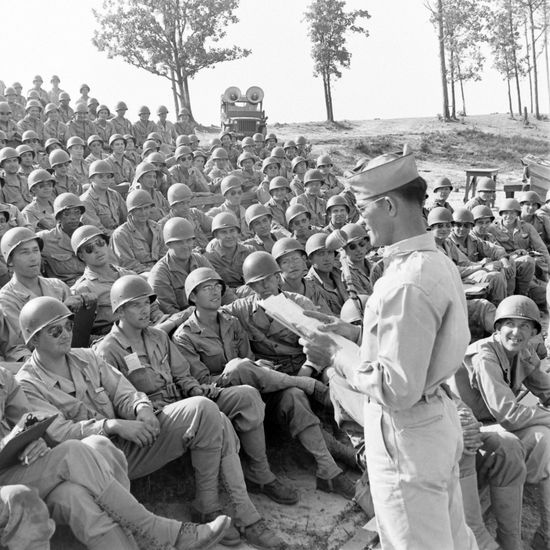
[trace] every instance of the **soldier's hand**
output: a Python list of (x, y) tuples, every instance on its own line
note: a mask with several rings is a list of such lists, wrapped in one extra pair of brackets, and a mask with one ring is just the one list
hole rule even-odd
[(188, 397), (201, 396), (202, 396), (204, 395), (204, 391), (202, 387), (200, 386), (195, 386), (197, 387), (193, 387), (188, 393)]
[(312, 310), (304, 310), (304, 315), (318, 320), (324, 323), (317, 329), (321, 332), (331, 332), (337, 334), (355, 342), (357, 340), (360, 333), (360, 328), (356, 326), (341, 320), (337, 317)]
[(110, 426), (109, 432), (117, 435), (122, 438), (132, 442), (141, 447), (147, 446), (152, 444), (155, 438), (150, 427), (144, 422), (137, 420), (128, 420), (116, 419)]
[(337, 345), (334, 341), (328, 334), (324, 334), (312, 331), (299, 340), (300, 345), (302, 345), (308, 361), (313, 364), (323, 368), (327, 367), (332, 365), (332, 359), (337, 349)]
[(148, 406), (141, 406), (136, 414), (136, 419), (140, 421), (145, 423), (151, 429), (154, 436), (156, 438), (160, 432), (160, 423), (152, 408)]
[(64, 302), (65, 305), (73, 312), (78, 312), (83, 306), (83, 301), (79, 294), (74, 296), (69, 296)]

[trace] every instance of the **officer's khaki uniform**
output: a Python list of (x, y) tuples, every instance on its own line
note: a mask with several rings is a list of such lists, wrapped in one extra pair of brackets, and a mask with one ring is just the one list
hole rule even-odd
[(25, 221), (25, 225), (26, 225), (36, 232), (36, 230), (53, 228), (55, 226), (56, 222), (53, 209), (53, 203), (48, 200), (48, 207), (44, 208), (40, 205), (38, 203), (36, 198), (34, 198), (31, 203), (25, 206), (21, 213)]
[(186, 298), (184, 289), (185, 281), (190, 272), (200, 267), (207, 267), (212, 268), (212, 266), (205, 256), (197, 253), (192, 253), (186, 265), (181, 261), (174, 257), (173, 253), (169, 250), (154, 266), (151, 270), (148, 276), (148, 281), (156, 295), (162, 312), (168, 314), (176, 313), (188, 307), (188, 303)]
[(455, 406), (440, 386), (458, 369), (469, 339), (465, 300), (460, 277), (451, 261), (438, 251), (431, 234), (423, 234), (386, 246), (384, 253), (385, 273), (377, 282), (366, 306), (361, 348), (353, 358), (344, 352), (336, 352), (334, 363), (353, 388), (363, 394), (366, 453), (370, 484), (382, 546), (389, 549), (433, 550), (477, 548), (472, 533), (466, 528), (459, 482), (458, 462), (463, 450), (462, 432)]
[(127, 213), (124, 201), (119, 193), (111, 189), (107, 189), (106, 195), (101, 196), (90, 186), (80, 197), (86, 208), (86, 214), (90, 220), (90, 224), (96, 227), (106, 234), (110, 236), (114, 230), (126, 221)]
[(153, 122), (149, 120), (143, 123), (140, 119), (133, 124), (132, 129), (132, 134), (135, 138), (137, 147), (141, 147), (144, 143), (150, 133), (158, 131), (157, 125)]
[(61, 280), (70, 286), (82, 275), (85, 265), (74, 253), (71, 244), (71, 237), (61, 229), (60, 223), (52, 229), (41, 231), (37, 233), (37, 237), (43, 238), (44, 246), (41, 252), (44, 263), (44, 267), (47, 277), (53, 277)]
[(318, 287), (330, 309), (334, 315), (339, 316), (342, 306), (349, 296), (342, 280), (342, 275), (339, 269), (334, 268), (330, 274), (333, 284), (332, 288), (326, 285), (315, 268), (312, 266), (305, 277), (305, 279), (309, 280)]
[[(12, 276), (9, 282), (0, 289), (0, 309), (2, 313), (2, 321), (0, 341), (2, 351), (1, 355), (8, 361), (20, 361), (28, 357), (31, 353), (24, 343), (19, 324), (19, 315), (24, 305), (30, 300), (37, 297), (33, 292), (19, 282)], [(38, 280), (43, 296), (53, 297), (63, 302), (71, 295), (69, 287), (59, 279), (53, 278), (46, 278), (39, 276)]]
[(246, 257), (256, 250), (252, 247), (241, 243), (237, 243), (236, 248), (232, 251), (228, 252), (223, 249), (217, 238), (213, 238), (207, 246), (205, 256), (206, 258), (228, 286), (232, 288), (236, 288), (244, 284), (242, 267)]
[(130, 269), (139, 274), (150, 270), (155, 264), (166, 252), (166, 247), (163, 242), (161, 232), (157, 223), (151, 220), (147, 222), (148, 227), (152, 233), (152, 242), (151, 246), (137, 229), (131, 219), (130, 219), (112, 232), (110, 245), (120, 266)]
[(323, 199), (314, 195), (309, 195), (304, 192), (304, 193), (291, 199), (291, 205), (299, 204), (305, 207), (311, 215), (311, 224), (317, 226), (324, 227), (326, 223), (326, 201)]
[[(232, 491), (231, 497), (237, 508), (236, 516), (239, 523), (249, 525), (259, 520), (260, 516), (248, 498), (242, 476), (242, 471), (236, 468), (238, 441), (231, 424), (214, 403), (203, 397), (191, 397), (165, 406), (157, 416), (161, 429), (160, 434), (151, 446), (139, 447), (130, 441), (115, 437), (111, 439), (125, 454), (128, 464), (128, 475), (130, 479), (135, 479), (152, 473), (189, 450), (195, 473), (195, 499), (193, 505), (200, 512), (206, 514), (218, 511), (220, 507), (218, 496), (218, 477), (221, 465), (223, 470), (226, 462), (231, 461), (232, 467), (223, 472), (225, 482), (232, 488), (239, 483), (243, 486)], [(73, 349), (67, 355), (72, 381), (52, 374), (33, 355), (18, 373), (18, 378), (32, 406), (38, 410), (59, 415), (48, 430), (48, 435), (56, 442), (78, 439), (102, 432), (104, 418), (135, 419), (136, 407), (141, 404), (151, 404), (146, 395), (137, 391), (120, 372), (108, 364), (91, 349)], [(229, 474), (233, 474), (234, 479), (227, 479)]]
[[(189, 213), (186, 219), (193, 225), (195, 238), (195, 247), (203, 251), (207, 248), (206, 247), (212, 238), (211, 233), (212, 218), (200, 210), (193, 207), (189, 209)], [(171, 213), (170, 213), (158, 222), (162, 230), (166, 222), (175, 216)]]

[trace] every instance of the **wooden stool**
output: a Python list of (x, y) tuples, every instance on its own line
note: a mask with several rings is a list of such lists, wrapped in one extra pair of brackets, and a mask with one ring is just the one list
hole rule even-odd
[(471, 189), (473, 197), (475, 195), (477, 179), (479, 177), (490, 177), (496, 182), (499, 169), (497, 168), (472, 168), (466, 170), (466, 182), (464, 198), (463, 202), (465, 203), (468, 201), (470, 189)]

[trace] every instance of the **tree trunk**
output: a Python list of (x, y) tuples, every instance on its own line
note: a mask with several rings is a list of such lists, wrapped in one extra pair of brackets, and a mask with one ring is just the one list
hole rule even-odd
[(459, 79), (461, 96), (462, 104), (462, 115), (465, 116), (466, 116), (465, 96), (464, 93), (463, 79), (461, 77), (460, 81)]
[(449, 112), (449, 104), (447, 84), (447, 73), (445, 57), (444, 32), (443, 11), (443, 4), (442, 0), (437, 0), (437, 9), (438, 31), (440, 66), (441, 77), (443, 97), (443, 109), (442, 116), (445, 121), (449, 121), (450, 117)]
[(177, 118), (179, 111), (179, 103), (178, 96), (176, 88), (176, 80), (175, 75), (173, 69), (170, 70), (171, 85), (173, 96), (174, 105), (175, 111), (175, 115)]
[(548, 3), (544, 1), (543, 5), (544, 11), (544, 16), (543, 20), (545, 28), (544, 37), (545, 66), (546, 70), (546, 80), (548, 100), (549, 103), (548, 108), (548, 114), (550, 117), (550, 73), (549, 58), (548, 39), (548, 35), (550, 31), (549, 26), (550, 24), (548, 10)]
[(328, 71), (324, 70), (323, 73), (323, 81), (325, 98), (325, 102), (327, 117), (327, 122), (334, 122), (333, 110), (331, 90), (330, 75)]
[(527, 63), (527, 72), (529, 84), (530, 108), (530, 112), (533, 113), (533, 92), (532, 73), (532, 69), (530, 59), (530, 48), (528, 36), (527, 21), (525, 17), (524, 22), (524, 34), (525, 40), (526, 54), (525, 58)]
[(510, 83), (510, 79), (508, 78), (506, 79), (507, 85), (508, 100), (509, 106), (509, 110), (511, 118), (514, 119), (514, 114), (512, 104), (511, 88)]
[[(513, 45), (512, 50), (512, 59), (516, 86), (518, 105), (518, 113), (521, 118), (522, 111), (521, 95), (520, 86), (520, 79), (519, 74), (517, 57), (515, 48)], [(509, 25), (510, 37), (512, 44), (515, 44), (514, 33), (513, 21), (512, 0), (508, 0), (507, 6), (508, 10)]]
[(533, 12), (533, 0), (528, 1), (529, 14), (531, 38), (531, 43), (533, 67), (533, 79), (534, 101), (534, 106), (535, 110), (534, 113), (537, 120), (540, 120), (539, 102), (538, 93), (538, 77), (536, 53), (535, 28)]
[(450, 56), (450, 77), (451, 99), (451, 119), (456, 121), (456, 104), (455, 81), (455, 67), (454, 54), (451, 49)]

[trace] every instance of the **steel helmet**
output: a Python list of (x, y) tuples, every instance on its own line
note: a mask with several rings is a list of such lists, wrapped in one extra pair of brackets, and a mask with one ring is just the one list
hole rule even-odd
[(147, 139), (148, 140), (152, 140), (160, 142), (162, 142), (162, 136), (157, 132), (152, 132), (148, 134)]
[(71, 162), (69, 154), (65, 151), (61, 149), (57, 149), (50, 153), (48, 158), (50, 166), (53, 168), (58, 165), (63, 164), (67, 162)]
[(223, 178), (220, 185), (220, 191), (223, 196), (231, 189), (240, 188), (242, 189), (242, 183), (243, 185), (242, 179), (235, 175), (228, 175)]
[(261, 170), (264, 174), (266, 172), (266, 168), (271, 165), (277, 165), (279, 168), (281, 164), (279, 159), (275, 157), (268, 157), (263, 160)]
[(316, 167), (319, 168), (320, 166), (324, 166), (327, 165), (332, 166), (333, 164), (330, 155), (326, 154), (319, 156), (316, 161)]
[[(436, 191), (441, 188), (448, 187), (452, 190), (453, 188), (451, 181), (446, 177), (440, 177), (435, 183), (433, 190)], [(478, 189), (479, 191), (479, 186)]]
[(306, 242), (305, 249), (308, 258), (315, 252), (324, 249), (328, 249), (327, 245), (327, 241), (328, 235), (325, 233), (317, 233), (312, 235), (308, 238)]
[(362, 322), (363, 318), (362, 313), (364, 310), (368, 297), (368, 295), (364, 294), (360, 294), (356, 297), (360, 300), (362, 311), (358, 307), (357, 300), (353, 298), (348, 298), (344, 303), (341, 309), (340, 314), (340, 319), (343, 321), (353, 324), (353, 323)]
[(274, 257), (270, 253), (263, 251), (256, 251), (247, 256), (242, 265), (244, 283), (248, 284), (260, 281), (270, 276), (282, 272)]
[(474, 225), (475, 221), (472, 211), (466, 208), (462, 207), (456, 209), (452, 214), (453, 222), (458, 223), (469, 223)]
[(519, 213), (521, 213), (521, 206), (517, 199), (509, 198), (511, 199), (505, 199), (499, 208), (499, 215), (506, 211), (515, 211)]
[(191, 295), (196, 288), (202, 283), (210, 281), (216, 281), (222, 283), (222, 296), (225, 292), (226, 287), (225, 283), (221, 277), (214, 269), (206, 267), (200, 267), (193, 270), (187, 277), (184, 284), (185, 296), (190, 304), (194, 303), (191, 298)]
[(0, 167), (4, 161), (15, 158), (19, 159), (19, 156), (16, 150), (16, 149), (9, 147), (5, 147), (0, 150)]
[(228, 160), (228, 155), (227, 150), (221, 147), (218, 147), (213, 151), (211, 156), (212, 160), (217, 160), (221, 159), (224, 160)]
[(89, 112), (88, 107), (89, 106), (82, 102), (80, 102), (76, 104), (75, 109), (75, 113), (85, 113), (87, 114)]
[(188, 108), (184, 107), (181, 107), (178, 113), (178, 116), (186, 115), (190, 116), (190, 112)]
[(109, 139), (109, 144), (110, 148), (112, 148), (113, 143), (118, 140), (120, 140), (124, 142), (124, 144), (126, 144), (126, 140), (123, 135), (119, 134), (112, 134)]
[(217, 148), (221, 147), (221, 141), (218, 139), (220, 138), (214, 137), (216, 138), (212, 138), (209, 143), (209, 152), (211, 153)]
[(181, 183), (174, 183), (168, 188), (167, 195), (167, 199), (170, 206), (173, 206), (178, 203), (184, 201), (189, 200), (193, 197), (193, 193), (189, 187), (185, 184)]
[(311, 214), (303, 205), (299, 204), (293, 204), (286, 209), (285, 215), (287, 226), (289, 226), (292, 221), (297, 217), (302, 214), (306, 214), (310, 220), (311, 218)]
[(150, 109), (146, 106), (142, 106), (139, 108), (138, 115), (145, 114), (150, 114)]
[(322, 182), (324, 181), (324, 177), (320, 170), (316, 169), (310, 169), (305, 173), (304, 178), (304, 185), (308, 185), (306, 184), (317, 181)]
[(221, 141), (225, 136), (232, 137), (232, 135), (231, 131), (227, 130), (225, 130), (221, 132), (218, 137), (220, 140)]
[(128, 213), (136, 209), (141, 208), (147, 206), (153, 206), (154, 202), (150, 194), (146, 191), (142, 189), (136, 189), (128, 193), (126, 200), (126, 205)]
[(491, 178), (487, 177), (483, 177), (478, 180), (477, 187), (476, 186), (477, 191), (493, 191), (493, 193), (496, 189), (496, 185), (495, 181)]
[(346, 233), (341, 229), (334, 229), (327, 237), (326, 244), (325, 248), (332, 250), (338, 250), (343, 248), (348, 245), (347, 237)]
[(29, 174), (28, 179), (28, 185), (29, 191), (35, 186), (39, 184), (47, 181), (51, 181), (53, 186), (55, 183), (55, 178), (47, 170), (39, 168), (34, 170)]
[(305, 137), (303, 136), (298, 136), (295, 141), (297, 146), (303, 146), (307, 145), (307, 141)]
[(137, 165), (134, 180), (135, 181), (139, 182), (139, 181), (143, 175), (150, 172), (155, 172), (155, 174), (157, 170), (155, 166), (149, 162), (141, 162), (141, 163)]
[(292, 147), (296, 148), (296, 143), (292, 140), (287, 140), (289, 141), (284, 142), (283, 148), (284, 150), (288, 149)]
[(272, 219), (272, 215), (270, 211), (265, 205), (261, 204), (253, 204), (246, 209), (245, 216), (245, 220), (249, 229), (252, 222), (264, 216), (268, 216)]
[(190, 139), (188, 135), (181, 135), (177, 137), (176, 142), (176, 147), (183, 146), (183, 145), (188, 146), (190, 145)]
[(147, 156), (145, 160), (149, 163), (153, 163), (166, 164), (166, 157), (163, 152), (157, 151), (156, 151), (151, 153)]
[(99, 102), (96, 98), (92, 97), (90, 97), (87, 102), (88, 107), (96, 106), (96, 113), (97, 111), (97, 106), (99, 106)]
[(253, 142), (256, 143), (263, 143), (264, 141), (264, 137), (262, 133), (255, 133), (252, 137)]
[(45, 141), (44, 146), (44, 147), (47, 153), (50, 147), (54, 145), (59, 145), (57, 146), (62, 147), (62, 143), (56, 138), (49, 138)]
[(84, 83), (80, 86), (79, 91), (81, 94), (85, 88), (89, 93), (90, 89), (90, 86), (85, 83)]
[(5, 90), (4, 92), (4, 96), (7, 97), (13, 95), (13, 96), (17, 95), (15, 90), (12, 86), (8, 86)]
[(35, 131), (31, 130), (26, 130), (22, 135), (22, 140), (23, 142), (28, 141), (35, 139), (39, 139), (39, 137), (37, 133)]
[(8, 263), (11, 254), (17, 246), (30, 241), (36, 240), (41, 251), (43, 247), (43, 240), (34, 233), (33, 231), (26, 227), (15, 227), (8, 230), (2, 237), (0, 241), (0, 249), (6, 263)]
[(347, 210), (347, 211), (349, 215), (350, 209), (349, 205), (347, 201), (343, 196), (339, 195), (334, 195), (328, 199), (326, 207), (326, 212), (329, 213), (331, 208), (337, 206), (344, 206)]
[(42, 105), (39, 100), (35, 99), (29, 99), (31, 100), (27, 101), (25, 108), (25, 111), (27, 111), (31, 108), (35, 107), (42, 111)]
[(484, 218), (489, 218), (494, 221), (494, 216), (492, 211), (491, 208), (485, 205), (478, 205), (472, 209), (472, 214), (475, 222), (479, 219)]
[(55, 75), (52, 75), (51, 79), (50, 80), (51, 83), (55, 81), (60, 82), (60, 80), (59, 76)]
[(53, 206), (54, 213), (54, 217), (57, 219), (59, 215), (64, 211), (73, 208), (79, 208), (82, 214), (85, 212), (86, 208), (84, 204), (78, 196), (72, 193), (65, 192), (67, 193), (62, 193), (55, 198)]
[(242, 153), (238, 156), (237, 162), (237, 166), (241, 166), (243, 161), (246, 160), (251, 160), (255, 163), (256, 158), (254, 154), (250, 152), (246, 151)]
[(271, 253), (274, 259), (278, 261), (280, 259), (291, 252), (296, 251), (300, 251), (305, 257), (305, 250), (299, 241), (293, 238), (287, 237), (283, 237), (275, 242), (272, 249)]
[(200, 140), (198, 138), (196, 135), (197, 134), (192, 133), (187, 136), (191, 144), (198, 144)]
[(30, 300), (22, 307), (19, 317), (19, 323), (25, 344), (28, 344), (31, 339), (40, 331), (53, 323), (66, 319), (71, 319), (75, 316), (68, 308), (68, 307), (59, 300), (55, 298), (47, 296), (40, 296)]
[(23, 144), (16, 147), (16, 150), (18, 154), (19, 158), (24, 154), (27, 153), (32, 153), (32, 154), (34, 158), (36, 154), (34, 150), (34, 149), (27, 144)]
[(532, 321), (537, 329), (537, 333), (541, 333), (541, 317), (539, 309), (535, 302), (528, 297), (520, 295), (513, 295), (504, 299), (498, 306), (496, 310), (494, 324), (495, 328), (498, 321), (505, 319), (524, 319)]
[(164, 114), (164, 113), (166, 114), (169, 112), (166, 106), (162, 105), (158, 107), (157, 111), (157, 115)]
[(159, 146), (157, 142), (153, 140), (147, 140), (143, 143), (142, 148), (142, 158), (144, 159), (150, 154), (159, 150)]
[(40, 75), (36, 75), (33, 79), (32, 83), (38, 82), (43, 83), (43, 80), (41, 76)]
[(211, 232), (215, 237), (215, 231), (221, 229), (232, 228), (232, 227), (236, 228), (240, 231), (240, 227), (239, 222), (235, 216), (235, 215), (229, 212), (222, 212), (214, 216), (212, 223)]
[(78, 136), (71, 136), (67, 141), (67, 149), (69, 149), (74, 146), (80, 146), (84, 147), (85, 143), (83, 139)]
[(58, 111), (59, 109), (57, 105), (53, 103), (49, 103), (45, 106), (44, 110), (44, 114), (47, 115), (51, 112), (54, 111)]
[(355, 223), (348, 223), (341, 228), (341, 230), (344, 234), (346, 238), (346, 245), (369, 237), (368, 233), (363, 225)]
[(114, 175), (114, 171), (109, 161), (103, 160), (95, 160), (89, 167), (89, 178), (91, 178), (97, 174), (109, 174)]
[(173, 217), (166, 222), (163, 229), (163, 238), (166, 245), (175, 241), (181, 241), (191, 239), (195, 237), (194, 228), (193, 224), (185, 218), (179, 217)]
[(108, 106), (104, 104), (99, 104), (96, 110), (97, 114), (98, 113), (103, 110), (106, 111), (107, 111), (108, 116), (111, 114)]
[(66, 92), (61, 92), (59, 95), (59, 100), (66, 100), (70, 101), (71, 100), (70, 95)]
[(270, 181), (269, 186), (269, 192), (270, 192), (276, 189), (286, 189), (290, 190), (290, 185), (288, 181), (285, 177), (280, 176), (276, 176)]
[(18, 89), (22, 89), (22, 84), (19, 82), (17, 81), (12, 84), (12, 86), (13, 88)]
[(254, 146), (254, 139), (249, 136), (245, 136), (247, 137), (244, 137), (241, 143), (241, 145), (243, 148), (247, 146)]
[(275, 133), (270, 133), (265, 136), (265, 141), (272, 139), (277, 143), (277, 137)]
[(0, 110), (1, 108), (4, 112), (8, 112), (9, 110), (9, 114), (12, 114), (12, 112), (11, 108), (8, 103), (4, 101), (0, 101)]
[(110, 296), (111, 305), (113, 314), (123, 305), (137, 299), (148, 297), (151, 304), (157, 299), (151, 287), (145, 279), (138, 275), (124, 275), (115, 281), (111, 287)]
[(542, 204), (542, 201), (539, 195), (534, 191), (526, 191), (521, 194), (518, 198), (518, 203), (519, 201), (520, 205), (524, 203), (525, 202), (530, 202), (535, 203), (539, 205), (539, 208)]
[(193, 152), (194, 159), (195, 158), (202, 157), (205, 161), (208, 157), (207, 153), (206, 153), (202, 150), (198, 149), (194, 151)]
[(115, 107), (115, 111), (117, 111), (124, 110), (124, 111), (128, 110), (127, 104), (123, 101), (120, 101), (116, 103)]
[(91, 144), (95, 142), (99, 142), (99, 143), (103, 144), (103, 142), (102, 138), (98, 135), (90, 135), (87, 140), (87, 145), (89, 148)]
[(188, 146), (183, 145), (178, 147), (177, 147), (174, 154), (175, 159), (178, 160), (183, 157), (189, 155), (193, 155), (193, 153), (190, 147)]
[(123, 137), (127, 143), (130, 139), (131, 140), (134, 142), (135, 145), (136, 139), (132, 134), (124, 134)]
[(84, 225), (77, 228), (73, 233), (71, 237), (71, 246), (74, 253), (77, 254), (80, 248), (92, 239), (98, 236), (103, 237), (107, 242), (108, 236), (95, 226), (91, 225)]
[(283, 159), (285, 158), (285, 152), (283, 148), (277, 146), (272, 149), (270, 157), (271, 156), (282, 160)]
[(291, 172), (294, 173), (296, 168), (298, 164), (302, 163), (302, 162), (307, 164), (307, 160), (304, 157), (298, 156), (291, 161)]
[(453, 220), (452, 213), (447, 208), (443, 207), (436, 207), (429, 212), (427, 222), (428, 226), (432, 227), (431, 226), (438, 223), (445, 223), (450, 222), (451, 224)]

